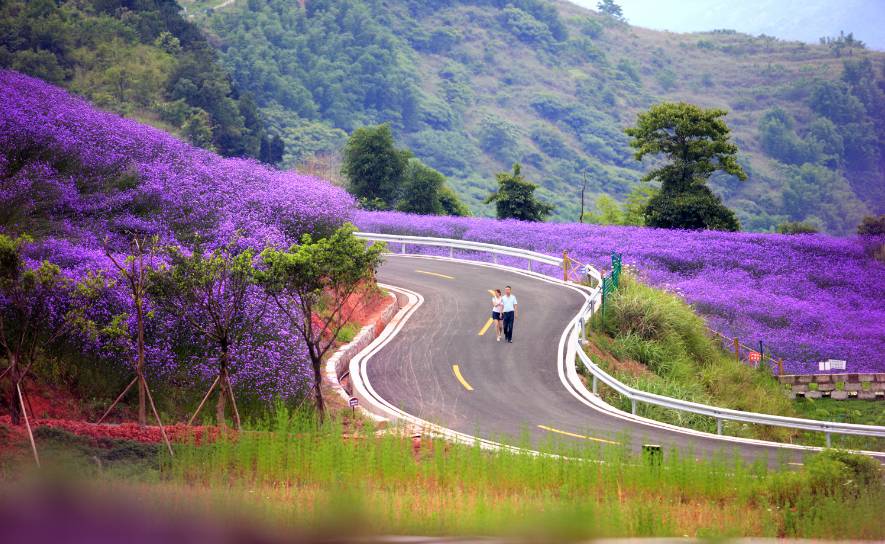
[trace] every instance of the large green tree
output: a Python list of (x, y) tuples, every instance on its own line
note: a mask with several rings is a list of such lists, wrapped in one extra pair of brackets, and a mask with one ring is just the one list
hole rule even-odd
[(727, 112), (720, 109), (703, 109), (693, 104), (681, 103), (661, 103), (640, 114), (636, 126), (625, 130), (635, 151), (634, 157), (639, 161), (648, 156), (663, 158), (663, 164), (644, 175), (643, 181), (659, 180), (662, 190), (650, 200), (645, 212), (646, 224), (653, 227), (698, 229), (739, 230), (739, 224), (735, 216), (705, 184), (714, 172), (721, 171), (744, 180), (748, 177), (736, 160), (737, 146), (730, 141), (730, 131), (723, 119)]
[(362, 127), (355, 130), (345, 146), (342, 170), (349, 183), (350, 190), (357, 198), (369, 201), (378, 199), (388, 207), (393, 207), (397, 202), (404, 173), (408, 160), (408, 153), (395, 147), (392, 132), (389, 124)]
[(440, 193), (445, 183), (445, 178), (442, 174), (420, 162), (417, 158), (411, 158), (405, 170), (404, 181), (404, 189), (402, 193), (402, 198), (397, 205), (398, 211), (428, 215), (443, 215), (444, 211), (440, 198)]
[(500, 220), (510, 218), (530, 221), (543, 221), (553, 210), (552, 206), (536, 198), (534, 192), (538, 186), (524, 179), (521, 173), (521, 166), (516, 162), (512, 172), (502, 172), (497, 174), (498, 189), (490, 194), (486, 199), (485, 203), (495, 203), (497, 216)]

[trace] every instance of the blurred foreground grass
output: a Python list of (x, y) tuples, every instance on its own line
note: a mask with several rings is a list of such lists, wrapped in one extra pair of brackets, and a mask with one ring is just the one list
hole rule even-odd
[[(172, 459), (159, 446), (130, 446), (118, 441), (92, 442), (56, 431), (41, 433), (45, 466), (90, 483), (90, 487), (123, 492), (138, 504), (175, 512), (192, 512), (221, 519), (243, 519), (290, 533), (333, 535), (343, 537), (388, 534), (513, 536), (544, 540), (565, 540), (607, 537), (666, 536), (729, 537), (750, 536), (885, 540), (881, 516), (885, 509), (885, 491), (878, 462), (833, 450), (807, 459), (804, 466), (771, 470), (765, 462), (747, 464), (736, 458), (700, 460), (668, 450), (659, 463), (630, 454), (628, 449), (571, 446), (559, 456), (483, 450), (477, 446), (425, 439), (417, 448), (405, 434), (390, 432), (377, 435), (371, 427), (345, 429), (338, 420), (319, 426), (310, 412), (290, 413), (280, 406), (275, 414), (241, 432), (211, 444), (178, 444)], [(17, 473), (5, 462), (4, 479), (13, 480)]]

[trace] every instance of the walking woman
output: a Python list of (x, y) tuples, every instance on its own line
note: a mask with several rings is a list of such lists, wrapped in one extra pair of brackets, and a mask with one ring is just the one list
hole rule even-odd
[(495, 289), (492, 299), (492, 318), (495, 324), (496, 336), (496, 341), (500, 342), (503, 331), (502, 318), (503, 320), (503, 304), (502, 293), (500, 289)]

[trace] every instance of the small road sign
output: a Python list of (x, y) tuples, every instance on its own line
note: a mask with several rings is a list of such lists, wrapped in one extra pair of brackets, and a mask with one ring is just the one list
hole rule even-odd
[(748, 357), (749, 362), (758, 363), (761, 359), (761, 355), (759, 352), (755, 351), (750, 351)]
[(349, 400), (349, 406), (352, 408), (354, 408), (359, 405), (359, 401), (358, 398), (354, 397), (351, 397)]
[(826, 361), (819, 362), (819, 371), (842, 370), (846, 370), (847, 366), (847, 362), (844, 360), (840, 360), (830, 359)]

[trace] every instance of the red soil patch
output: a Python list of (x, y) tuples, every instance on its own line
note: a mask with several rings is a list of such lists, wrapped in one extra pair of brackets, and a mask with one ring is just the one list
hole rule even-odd
[(593, 361), (598, 363), (604, 361), (610, 370), (634, 376), (654, 375), (644, 364), (628, 358), (622, 359), (617, 358), (610, 353), (604, 351), (597, 346), (595, 342), (591, 340), (586, 347), (586, 351)]
[[(157, 443), (163, 440), (159, 426), (151, 426), (139, 427), (137, 423), (107, 424), (97, 424), (80, 421), (74, 421), (66, 419), (37, 419), (30, 421), (32, 428), (49, 427), (64, 430), (71, 433), (96, 439), (130, 440), (146, 443)], [(164, 426), (167, 435), (172, 442), (188, 442), (193, 441), (198, 444), (216, 439), (220, 433), (218, 427), (189, 426), (184, 423)], [(8, 415), (2, 415), (0, 419), (0, 428), (6, 428), (14, 442), (27, 440), (27, 433), (24, 424), (17, 426), (12, 425)]]
[[(64, 430), (71, 433), (96, 439), (108, 439), (129, 440), (147, 443), (157, 443), (163, 440), (159, 427), (150, 425), (141, 428), (135, 423), (94, 424), (84, 421), (88, 416), (77, 398), (68, 391), (58, 387), (34, 384), (30, 379), (25, 387), (28, 414), (32, 428), (45, 426)], [(378, 319), (391, 302), (381, 291), (372, 289), (352, 296), (346, 307), (345, 315), (350, 314), (350, 322), (357, 324), (361, 327), (376, 322), (376, 335), (384, 328)], [(219, 437), (220, 431), (218, 427), (191, 426), (180, 423), (163, 427), (172, 442), (196, 442), (211, 441)], [(10, 415), (0, 415), (0, 453), (20, 451), (27, 447), (28, 436), (24, 424), (16, 426), (11, 424)], [(336, 397), (332, 394), (327, 400)]]

